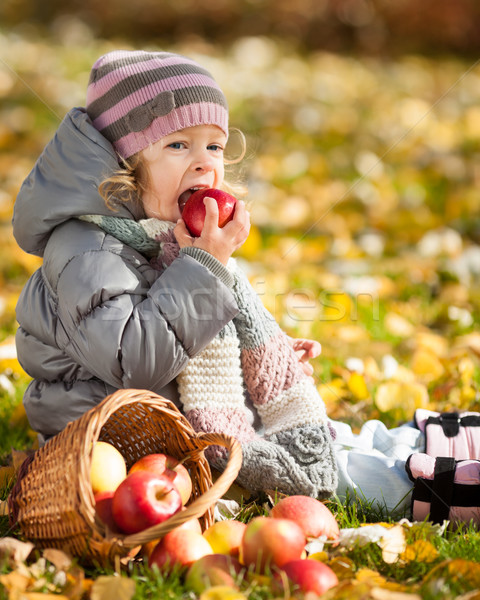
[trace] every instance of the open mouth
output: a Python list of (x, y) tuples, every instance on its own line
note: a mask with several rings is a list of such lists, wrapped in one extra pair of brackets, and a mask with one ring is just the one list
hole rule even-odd
[(187, 201), (194, 192), (201, 189), (205, 189), (209, 186), (196, 186), (198, 187), (193, 187), (188, 189), (181, 194), (178, 199), (178, 203), (180, 211), (180, 213), (182, 213), (184, 208)]

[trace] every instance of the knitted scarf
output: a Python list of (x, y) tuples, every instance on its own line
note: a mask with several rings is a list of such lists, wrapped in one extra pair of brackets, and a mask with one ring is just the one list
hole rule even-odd
[[(196, 356), (191, 358), (177, 380), (182, 410), (196, 432), (220, 432), (234, 436), (241, 442), (243, 458), (237, 481), (251, 491), (275, 489), (287, 494), (302, 494), (323, 498), (335, 492), (337, 484), (337, 470), (332, 443), (334, 433), (329, 425), (324, 404), (311, 379), (306, 376), (288, 338), (265, 308), (243, 273), (231, 259), (228, 266), (233, 280), (232, 292), (239, 308), (239, 314)], [(88, 214), (80, 219), (97, 224), (101, 229), (150, 258), (151, 265), (160, 271), (165, 270), (178, 255), (180, 250), (173, 233), (174, 224), (156, 219), (133, 220)], [(222, 470), (226, 464), (225, 449), (216, 446), (208, 449), (208, 459), (215, 468)], [(253, 425), (255, 411), (261, 422), (261, 433)]]

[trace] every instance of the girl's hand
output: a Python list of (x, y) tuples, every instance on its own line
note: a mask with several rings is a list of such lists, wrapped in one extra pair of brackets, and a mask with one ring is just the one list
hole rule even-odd
[(291, 339), (291, 344), (298, 357), (304, 372), (308, 376), (313, 376), (313, 368), (308, 361), (319, 356), (321, 352), (321, 345), (318, 341), (305, 339)]
[(243, 201), (237, 201), (233, 219), (222, 228), (218, 228), (218, 204), (213, 198), (207, 197), (204, 200), (206, 211), (205, 223), (200, 237), (192, 237), (188, 231), (183, 220), (180, 218), (174, 230), (175, 236), (181, 248), (191, 246), (203, 249), (211, 254), (225, 266), (233, 252), (240, 248), (247, 238), (250, 230), (250, 217)]

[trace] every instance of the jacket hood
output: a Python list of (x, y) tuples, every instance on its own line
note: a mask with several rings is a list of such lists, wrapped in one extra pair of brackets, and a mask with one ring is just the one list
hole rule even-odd
[(116, 154), (112, 146), (93, 126), (84, 109), (75, 107), (65, 117), (53, 138), (47, 145), (30, 173), (23, 183), (15, 202), (13, 220), (13, 233), (18, 244), (24, 251), (42, 257), (50, 235), (55, 227), (72, 218), (88, 214), (108, 215), (132, 219), (140, 218), (138, 207), (121, 204), (115, 212), (109, 209), (98, 192), (98, 184), (119, 167)]

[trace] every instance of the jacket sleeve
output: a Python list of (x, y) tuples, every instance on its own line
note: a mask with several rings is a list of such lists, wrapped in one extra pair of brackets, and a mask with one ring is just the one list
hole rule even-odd
[(64, 352), (100, 379), (117, 388), (128, 387), (159, 389), (176, 377), (189, 359), (199, 353), (239, 311), (231, 291), (216, 275), (194, 258), (183, 253), (160, 275), (152, 281), (116, 254), (106, 251), (98, 251), (75, 256), (64, 268), (58, 280), (57, 289), (59, 326), (57, 330), (57, 342)]

